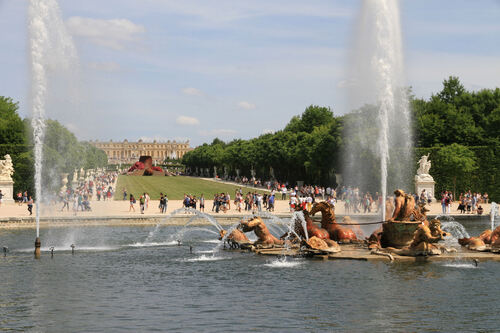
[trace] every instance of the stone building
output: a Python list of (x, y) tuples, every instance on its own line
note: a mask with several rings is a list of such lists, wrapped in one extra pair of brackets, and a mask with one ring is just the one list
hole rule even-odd
[(130, 142), (126, 139), (121, 142), (107, 141), (103, 142), (99, 141), (90, 141), (91, 144), (105, 152), (108, 158), (108, 163), (113, 164), (129, 164), (137, 162), (140, 156), (144, 155), (151, 156), (154, 163), (162, 164), (164, 160), (168, 158), (182, 158), (185, 153), (193, 149), (189, 145), (189, 140), (184, 142), (170, 141), (162, 142), (154, 140), (153, 142), (145, 142), (141, 139), (136, 142)]

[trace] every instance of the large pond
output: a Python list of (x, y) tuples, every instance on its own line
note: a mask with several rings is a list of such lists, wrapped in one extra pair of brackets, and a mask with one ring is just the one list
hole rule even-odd
[[(44, 252), (41, 260), (34, 260), (32, 255), (34, 236), (32, 229), (0, 230), (0, 246), (9, 246), (7, 257), (0, 257), (0, 331), (67, 332), (172, 332), (176, 331), (199, 332), (266, 332), (381, 331), (387, 332), (434, 331), (498, 331), (499, 288), (500, 262), (485, 262), (476, 267), (470, 262), (463, 261), (416, 264), (400, 263), (345, 261), (319, 261), (303, 259), (280, 260), (248, 253), (236, 253), (222, 250), (212, 253), (218, 242), (213, 227), (194, 227), (182, 235), (183, 245), (176, 245), (181, 227), (162, 227), (150, 238), (151, 227), (95, 227), (53, 228), (41, 230)], [(462, 221), (471, 235), (476, 235), (488, 226), (488, 221)], [(53, 259), (48, 251), (50, 246), (55, 246)], [(71, 253), (70, 244), (76, 244), (75, 255)]]

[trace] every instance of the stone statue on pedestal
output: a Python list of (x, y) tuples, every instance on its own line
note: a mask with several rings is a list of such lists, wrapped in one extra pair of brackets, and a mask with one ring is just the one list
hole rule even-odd
[(11, 176), (13, 175), (14, 171), (12, 160), (9, 154), (8, 154), (4, 156), (5, 160), (0, 160), (0, 180), (7, 181), (12, 181), (12, 177)]
[(429, 154), (422, 156), (418, 162), (419, 166), (417, 170), (417, 174), (415, 177), (415, 184), (416, 194), (420, 196), (423, 190), (425, 189), (426, 197), (432, 201), (436, 201), (435, 196), (434, 188), (435, 186), (435, 182), (433, 178), (429, 173), (431, 166), (431, 162), (429, 159)]
[(5, 160), (0, 160), (0, 189), (3, 195), (3, 202), (13, 202), (13, 183), (12, 175), (14, 174), (14, 170), (12, 160), (9, 154), (4, 156)]

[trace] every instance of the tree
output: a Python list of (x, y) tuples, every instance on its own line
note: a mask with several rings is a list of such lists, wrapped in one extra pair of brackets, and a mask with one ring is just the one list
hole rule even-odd
[(17, 112), (18, 108), (18, 103), (13, 102), (11, 98), (0, 96), (0, 144), (26, 144), (25, 130), (24, 125), (22, 120), (19, 116)]
[(304, 132), (311, 133), (314, 129), (316, 127), (325, 125), (328, 126), (332, 124), (334, 120), (333, 113), (330, 108), (311, 105), (305, 109), (301, 116), (294, 116), (284, 130), (287, 131), (300, 132)]
[(437, 96), (442, 100), (447, 103), (452, 103), (465, 92), (465, 88), (460, 82), (459, 77), (450, 76), (448, 79), (443, 81), (443, 88), (441, 92)]
[(437, 151), (434, 157), (434, 165), (437, 165), (441, 174), (441, 178), (445, 180), (452, 181), (454, 197), (456, 192), (457, 184), (458, 179), (462, 180), (462, 185), (466, 179), (470, 179), (470, 175), (478, 168), (475, 154), (468, 148), (462, 145), (453, 142), (453, 144), (443, 147)]

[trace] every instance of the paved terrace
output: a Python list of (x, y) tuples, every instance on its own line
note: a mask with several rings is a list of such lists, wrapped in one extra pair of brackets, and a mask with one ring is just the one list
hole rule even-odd
[[(92, 211), (86, 212), (79, 211), (75, 214), (72, 210), (72, 206), (70, 202), (70, 210), (61, 212), (62, 203), (55, 205), (43, 205), (41, 211), (41, 225), (87, 225), (96, 224), (119, 225), (142, 224), (147, 225), (156, 224), (176, 209), (182, 208), (182, 200), (169, 200), (167, 214), (159, 214), (159, 200), (151, 200), (148, 208), (141, 215), (138, 202), (134, 205), (135, 212), (129, 210), (129, 201), (112, 201), (91, 201)], [(2, 203), (0, 207), (0, 228), (15, 227), (33, 227), (35, 222), (34, 216), (29, 216), (26, 204), (19, 205), (15, 203)], [(205, 207), (205, 212), (216, 217), (221, 224), (232, 224), (235, 220), (251, 213), (247, 211), (238, 212), (232, 201), (230, 211), (217, 213), (212, 211), (213, 200), (206, 200)], [(476, 214), (461, 214), (457, 211), (458, 203), (453, 203), (450, 215), (457, 219), (466, 218), (487, 219), (491, 208), (491, 204), (482, 205), (485, 213), (481, 217)], [(288, 204), (288, 200), (276, 200), (274, 214), (280, 217), (287, 217), (291, 215)], [(358, 218), (363, 221), (378, 221), (378, 216), (377, 212), (349, 214), (354, 219)], [(193, 214), (180, 213), (174, 218), (169, 220), (166, 224), (183, 225)], [(441, 215), (441, 203), (433, 203), (427, 207), (430, 208), (429, 217)], [(344, 202), (339, 202), (336, 208), (336, 215), (345, 216)]]

